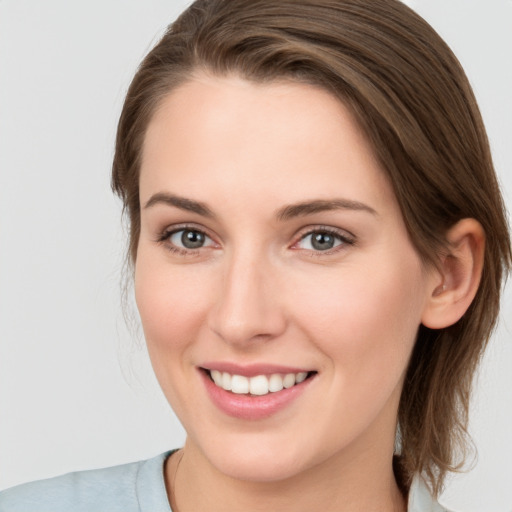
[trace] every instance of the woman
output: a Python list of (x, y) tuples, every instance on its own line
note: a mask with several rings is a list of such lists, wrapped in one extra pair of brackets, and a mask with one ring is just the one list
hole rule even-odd
[(510, 240), (483, 126), (468, 82), (450, 50), (421, 19), (397, 1), (320, 1), (280, 2), (248, 1), (196, 1), (172, 26), (142, 64), (128, 92), (119, 125), (112, 179), (114, 190), (122, 197), (130, 219), (130, 255), (134, 268), (136, 298), (155, 373), (166, 396), (188, 433), (184, 449), (146, 462), (67, 476), (6, 491), (0, 498), (2, 510), (25, 510), (34, 503), (44, 510), (169, 510), (286, 510), (443, 510), (434, 502), (447, 472), (459, 464), (455, 451), (463, 438), (471, 378), (496, 319), (502, 277), (511, 264)]

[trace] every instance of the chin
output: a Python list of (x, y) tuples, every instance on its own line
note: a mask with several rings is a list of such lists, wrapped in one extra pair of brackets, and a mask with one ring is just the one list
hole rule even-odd
[(231, 458), (225, 457), (216, 464), (218, 470), (224, 474), (234, 479), (255, 482), (276, 482), (286, 480), (295, 476), (303, 470), (296, 461), (289, 461), (274, 456), (270, 458), (266, 456), (256, 456), (252, 455), (249, 457), (243, 457)]
[(230, 442), (228, 447), (219, 443), (215, 446), (209, 446), (202, 451), (210, 463), (216, 470), (234, 479), (256, 482), (275, 482), (285, 480), (294, 476), (305, 470), (304, 450), (302, 446), (288, 447), (281, 446), (277, 448), (271, 443), (266, 443), (260, 438), (258, 442), (246, 442)]

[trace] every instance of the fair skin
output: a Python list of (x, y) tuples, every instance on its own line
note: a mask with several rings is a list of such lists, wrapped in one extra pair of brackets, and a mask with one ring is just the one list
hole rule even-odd
[[(277, 510), (284, 511), (402, 511), (407, 508), (391, 471), (397, 412), (404, 375), (419, 324), (450, 325), (465, 311), (478, 285), (480, 262), (455, 256), (440, 262), (440, 270), (427, 270), (410, 241), (392, 188), (365, 138), (347, 109), (327, 92), (309, 85), (286, 82), (260, 85), (234, 77), (197, 76), (168, 95), (155, 114), (146, 133), (140, 177), (141, 227), (135, 270), (136, 298), (153, 367), (166, 397), (188, 433), (177, 474), (178, 456), (169, 458), (166, 469), (167, 485), (180, 512)], [(300, 373), (308, 378), (289, 389), (259, 396), (233, 393), (213, 384), (211, 369), (247, 377)], [(453, 246), (470, 255), (483, 246), (476, 223), (469, 221), (453, 235)], [(463, 298), (448, 294), (459, 284), (469, 282)], [(471, 261), (462, 270), (459, 261)]]

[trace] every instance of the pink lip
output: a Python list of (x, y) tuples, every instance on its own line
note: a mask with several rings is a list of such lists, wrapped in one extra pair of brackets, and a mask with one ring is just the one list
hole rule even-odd
[[(199, 370), (202, 379), (209, 397), (217, 408), (229, 416), (245, 420), (259, 420), (267, 418), (277, 413), (287, 407), (307, 389), (314, 377), (309, 378), (299, 384), (287, 389), (261, 396), (237, 394), (227, 391), (215, 385), (205, 370)], [(268, 372), (262, 372), (262, 367), (258, 367), (258, 372), (251, 375), (258, 375), (270, 373), (297, 373), (287, 368), (286, 372), (280, 371), (275, 371), (277, 367), (272, 367), (272, 371)], [(241, 375), (247, 375), (244, 373), (238, 373), (240, 369), (238, 367), (236, 374)]]
[(226, 372), (232, 375), (240, 375), (250, 377), (260, 375), (284, 374), (293, 373), (308, 372), (312, 369), (307, 369), (270, 364), (257, 364), (243, 365), (227, 362), (206, 362), (200, 366), (208, 370), (217, 370), (221, 372)]

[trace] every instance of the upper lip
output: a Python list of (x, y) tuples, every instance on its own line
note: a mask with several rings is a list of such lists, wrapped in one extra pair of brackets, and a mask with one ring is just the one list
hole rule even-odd
[(249, 377), (260, 375), (285, 374), (294, 373), (309, 372), (313, 370), (301, 367), (294, 367), (283, 365), (264, 363), (257, 363), (242, 365), (230, 362), (207, 362), (199, 366), (206, 370), (215, 370), (228, 373), (232, 375), (239, 375)]

